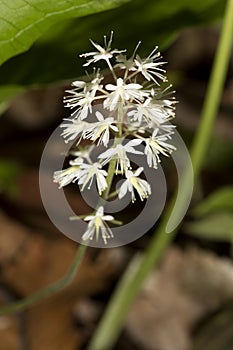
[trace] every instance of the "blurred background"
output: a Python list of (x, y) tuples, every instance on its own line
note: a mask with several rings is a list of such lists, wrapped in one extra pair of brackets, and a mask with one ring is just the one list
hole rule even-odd
[[(10, 4), (0, 1), (0, 62), (0, 124), (0, 305), (4, 306), (27, 296), (63, 276), (72, 262), (78, 246), (57, 230), (46, 215), (40, 196), (38, 177), (40, 160), (45, 144), (53, 131), (69, 113), (62, 101), (65, 89), (69, 88), (71, 81), (85, 74), (79, 54), (92, 50), (89, 38), (102, 44), (103, 36), (114, 30), (113, 48), (128, 49), (129, 56), (140, 39), (139, 55), (147, 56), (157, 44), (167, 64), (168, 76), (176, 91), (178, 103), (175, 123), (180, 134), (189, 148), (198, 126), (208, 80), (218, 42), (225, 5), (224, 0), (209, 0), (192, 2), (185, 0), (147, 0), (83, 1), (56, 2), (12, 0)], [(126, 318), (121, 335), (114, 349), (131, 350), (233, 350), (233, 344), (233, 175), (233, 58), (231, 58), (219, 112), (215, 125), (207, 158), (197, 183), (190, 208), (182, 223), (175, 241), (166, 251), (158, 267), (150, 274)], [(17, 314), (0, 317), (0, 350), (73, 350), (86, 349), (116, 285), (131, 258), (148, 246), (153, 230), (140, 239), (124, 247), (101, 250), (89, 248), (79, 271), (71, 285), (53, 296)], [(66, 191), (68, 200), (76, 212), (88, 212), (77, 190), (73, 187)], [(177, 180), (172, 162), (164, 162), (168, 187), (168, 200), (176, 190)], [(130, 215), (131, 207), (124, 215)]]

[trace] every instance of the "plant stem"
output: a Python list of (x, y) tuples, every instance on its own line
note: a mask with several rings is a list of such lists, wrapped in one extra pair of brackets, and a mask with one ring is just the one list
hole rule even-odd
[(46, 298), (57, 292), (65, 287), (71, 283), (75, 276), (80, 265), (87, 247), (84, 245), (80, 245), (77, 252), (75, 257), (68, 271), (64, 277), (46, 287), (31, 295), (23, 299), (4, 307), (0, 308), (0, 316), (3, 315), (22, 311), (33, 304), (38, 302), (45, 298)]
[[(87, 350), (108, 350), (112, 349), (121, 331), (126, 314), (139, 291), (143, 282), (149, 273), (160, 259), (165, 249), (174, 238), (176, 230), (169, 234), (165, 234), (166, 225), (175, 199), (173, 198), (172, 202), (164, 216), (163, 220), (152, 238), (148, 248), (143, 257), (139, 259), (137, 257), (133, 259), (116, 289), (111, 299), (107, 309)], [(217, 114), (230, 57), (231, 47), (233, 39), (233, 0), (228, 0), (225, 11), (222, 30), (220, 40), (216, 54), (208, 87), (203, 108), (200, 125), (195, 136), (191, 150), (191, 156), (193, 163), (195, 179), (197, 178), (200, 172), (204, 162), (210, 140), (214, 122)], [(184, 194), (189, 184), (187, 176), (186, 177), (183, 190)]]
[(111, 187), (113, 178), (115, 173), (116, 159), (112, 159), (109, 164), (108, 170), (108, 174), (106, 180), (107, 184), (107, 188), (106, 189), (103, 193), (103, 199), (107, 200)]
[[(109, 194), (111, 187), (113, 178), (115, 174), (116, 160), (117, 159), (112, 159), (109, 164), (108, 170), (108, 174), (106, 179), (107, 185), (107, 187), (103, 194), (103, 199), (108, 199)], [(123, 106), (120, 102), (118, 105), (118, 127), (119, 129), (118, 136), (115, 138), (113, 146), (116, 146), (118, 141), (118, 137), (122, 137), (122, 131), (123, 113)]]

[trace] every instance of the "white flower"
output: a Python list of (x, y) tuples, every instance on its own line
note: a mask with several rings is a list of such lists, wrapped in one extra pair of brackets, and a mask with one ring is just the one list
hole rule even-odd
[(159, 155), (162, 154), (165, 156), (169, 156), (169, 154), (173, 152), (172, 151), (176, 149), (174, 146), (166, 142), (167, 140), (171, 139), (171, 132), (166, 134), (158, 135), (159, 129), (155, 129), (151, 137), (146, 139), (145, 140), (146, 144), (145, 149), (145, 153), (147, 157), (147, 162), (150, 168), (151, 167), (157, 168), (158, 164), (160, 161)]
[(105, 78), (100, 74), (100, 72), (98, 69), (97, 71), (94, 69), (93, 77), (90, 82), (80, 81), (76, 81), (72, 82), (72, 86), (74, 86), (74, 88), (78, 90), (83, 89), (84, 92), (88, 92), (86, 91), (93, 92), (91, 93), (95, 96), (97, 91), (102, 89), (103, 87), (103, 85), (101, 85), (101, 81)]
[(109, 141), (110, 133), (110, 129), (116, 132), (118, 131), (117, 125), (113, 125), (117, 123), (116, 122), (113, 117), (109, 117), (105, 119), (103, 115), (99, 112), (97, 110), (96, 115), (96, 116), (99, 121), (95, 123), (90, 124), (85, 133), (85, 138), (90, 140), (94, 142), (98, 139), (99, 139), (97, 145), (101, 144), (102, 143), (106, 148), (107, 146)]
[(161, 79), (163, 81), (167, 81), (166, 77), (163, 73), (167, 72), (159, 67), (165, 64), (165, 62), (158, 61), (160, 58), (160, 52), (156, 52), (158, 47), (155, 47), (155, 48), (147, 58), (143, 59), (141, 59), (139, 55), (136, 56), (135, 61), (135, 68), (131, 69), (141, 73), (148, 81), (152, 81), (158, 85), (159, 85), (156, 79), (157, 78)]
[(80, 121), (76, 119), (63, 119), (67, 122), (65, 124), (64, 121), (61, 125), (61, 128), (65, 128), (64, 129), (61, 135), (66, 139), (66, 142), (72, 141), (76, 139), (80, 133), (81, 133), (81, 135), (78, 143), (85, 134), (85, 131), (86, 129), (89, 125), (90, 124), (84, 121)]
[(70, 151), (70, 154), (76, 157), (76, 158), (70, 161), (70, 164), (73, 165), (79, 164), (81, 160), (87, 160), (89, 164), (91, 161), (90, 157), (91, 153), (95, 147), (95, 145), (88, 145), (84, 147), (78, 147), (80, 148), (76, 151)]
[(161, 88), (152, 88), (151, 91), (151, 95), (153, 98), (154, 103), (158, 104), (161, 107), (167, 111), (174, 111), (175, 109), (175, 105), (177, 102), (174, 96), (172, 95), (176, 92), (169, 89), (173, 88), (171, 84), (162, 90)]
[(128, 60), (126, 56), (126, 55), (119, 54), (116, 58), (117, 63), (118, 62), (115, 66), (115, 67), (119, 67), (121, 69), (125, 69), (126, 71), (130, 71), (131, 69), (135, 67), (135, 63), (134, 59), (136, 52), (138, 48), (141, 43), (141, 41), (139, 41), (132, 55)]
[(77, 178), (79, 173), (80, 165), (82, 161), (80, 161), (79, 165), (77, 164), (72, 166), (68, 168), (63, 170), (55, 171), (53, 176), (53, 180), (55, 183), (59, 183), (59, 189), (63, 187), (72, 182), (75, 182)]
[[(147, 123), (150, 127), (159, 126), (167, 122), (174, 117), (174, 112), (170, 105), (168, 106), (164, 104), (169, 102), (169, 100), (166, 100), (166, 102), (152, 99), (154, 98), (148, 97), (144, 102), (136, 105), (126, 114), (134, 121), (138, 121), (141, 124), (143, 121)], [(172, 105), (173, 101), (171, 101)]]
[(129, 122), (125, 123), (125, 131), (128, 135), (145, 134), (147, 131), (145, 125), (142, 125), (136, 121), (135, 121), (131, 119)]
[(114, 67), (122, 69), (125, 69), (129, 71), (130, 70), (134, 67), (135, 67), (134, 58), (135, 57), (132, 57), (128, 59), (126, 55), (121, 54), (116, 57), (116, 62), (118, 62)]
[(92, 113), (92, 103), (95, 99), (95, 92), (93, 91), (88, 91), (78, 92), (74, 90), (68, 90), (67, 92), (71, 94), (73, 96), (66, 96), (64, 99), (65, 103), (65, 107), (68, 107), (76, 110), (70, 115), (74, 118), (81, 120), (85, 119), (88, 115), (88, 112)]
[(114, 217), (110, 215), (104, 215), (104, 211), (103, 206), (100, 206), (96, 212), (95, 215), (90, 215), (85, 217), (84, 221), (89, 221), (87, 229), (85, 233), (83, 234), (82, 239), (85, 240), (92, 240), (94, 236), (95, 233), (96, 235), (96, 239), (98, 240), (100, 232), (105, 245), (106, 243), (107, 245), (107, 239), (113, 237), (113, 234), (111, 230), (107, 224), (106, 221), (110, 221), (114, 220)]
[(102, 170), (102, 167), (100, 163), (96, 162), (97, 163), (89, 164), (83, 163), (80, 167), (80, 169), (78, 174), (78, 178), (79, 180), (77, 184), (82, 185), (81, 190), (82, 191), (88, 184), (88, 188), (89, 190), (93, 182), (94, 177), (96, 177), (97, 186), (99, 194), (101, 195), (101, 194), (107, 187), (107, 183), (105, 177), (107, 176), (107, 172), (104, 170)]
[[(109, 149), (98, 156), (99, 159), (104, 159), (103, 164), (103, 165), (107, 164), (110, 160), (115, 159), (116, 159), (116, 167), (115, 169), (116, 175), (119, 171), (122, 175), (130, 166), (130, 161), (126, 153), (140, 154), (144, 154), (143, 153), (134, 149), (134, 147), (139, 145), (140, 143), (141, 145), (142, 140), (136, 139), (129, 141), (126, 145), (118, 144), (114, 147)], [(119, 170), (120, 167), (120, 172)]]
[(100, 60), (104, 60), (107, 61), (108, 64), (110, 59), (112, 58), (114, 54), (118, 54), (126, 51), (124, 50), (118, 50), (116, 49), (112, 50), (111, 48), (113, 33), (112, 31), (110, 37), (108, 44), (106, 36), (104, 36), (104, 47), (103, 47), (96, 43), (91, 40), (90, 40), (92, 44), (97, 50), (97, 51), (81, 54), (80, 57), (90, 57), (92, 56), (93, 57), (86, 62), (83, 66), (87, 66), (91, 64), (91, 63), (95, 63)]
[(143, 99), (145, 95), (145, 92), (139, 90), (143, 89), (142, 88), (142, 85), (135, 83), (125, 84), (124, 80), (122, 78), (118, 78), (116, 84), (116, 85), (111, 84), (107, 84), (105, 87), (108, 91), (112, 91), (109, 96), (105, 99), (104, 104), (104, 108), (106, 108), (112, 111), (116, 109), (118, 103), (122, 103), (124, 105), (126, 101), (132, 101), (134, 100), (139, 101)]
[(132, 201), (133, 203), (136, 199), (134, 191), (135, 188), (138, 194), (139, 194), (140, 198), (142, 201), (146, 198), (151, 194), (151, 188), (148, 182), (138, 177), (144, 169), (142, 168), (144, 167), (139, 167), (135, 172), (128, 170), (126, 170), (125, 175), (126, 175), (126, 179), (123, 183), (120, 188), (119, 195), (118, 193), (119, 199), (120, 199), (126, 195), (126, 194), (128, 190), (131, 194)]
[(84, 89), (86, 88), (87, 84), (87, 82), (83, 81), (75, 81), (70, 84), (75, 87), (77, 90)]

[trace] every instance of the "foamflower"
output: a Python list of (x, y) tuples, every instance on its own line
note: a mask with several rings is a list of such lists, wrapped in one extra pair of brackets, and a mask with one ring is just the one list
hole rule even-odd
[(160, 67), (166, 63), (161, 61), (160, 60), (160, 53), (157, 51), (158, 47), (155, 47), (155, 48), (147, 58), (143, 59), (138, 55), (136, 56), (135, 63), (135, 67), (131, 69), (141, 73), (148, 81), (152, 81), (158, 85), (159, 85), (158, 80), (158, 78), (164, 82), (167, 80), (166, 76), (163, 74), (167, 72), (166, 71)]
[(114, 54), (119, 54), (126, 51), (127, 50), (118, 50), (116, 49), (112, 50), (111, 47), (113, 35), (113, 32), (111, 32), (110, 38), (108, 42), (106, 36), (104, 36), (104, 47), (90, 40), (92, 44), (97, 50), (97, 51), (81, 54), (80, 57), (85, 57), (83, 58), (92, 57), (84, 65), (84, 66), (88, 66), (93, 63), (95, 63), (100, 60), (104, 60), (108, 63), (110, 58), (112, 58)]
[(82, 192), (87, 185), (88, 185), (88, 189), (90, 189), (92, 185), (94, 178), (96, 179), (97, 186), (99, 194), (101, 195), (101, 194), (107, 187), (107, 183), (105, 177), (107, 176), (107, 172), (106, 171), (102, 169), (102, 167), (100, 163), (96, 162), (97, 163), (89, 164), (83, 163), (80, 167), (78, 174), (78, 184), (81, 185), (81, 190)]
[(160, 154), (164, 155), (165, 156), (169, 156), (169, 154), (176, 149), (174, 146), (167, 142), (167, 141), (171, 139), (171, 133), (164, 134), (160, 135), (158, 134), (159, 130), (159, 128), (155, 129), (151, 137), (145, 139), (146, 144), (145, 149), (145, 154), (147, 157), (147, 162), (149, 167), (153, 167), (156, 168), (158, 167), (158, 163), (160, 163)]
[(135, 83), (125, 84), (122, 78), (118, 78), (116, 84), (116, 85), (111, 84), (107, 84), (105, 88), (109, 91), (112, 91), (109, 96), (105, 99), (104, 103), (104, 107), (112, 111), (116, 109), (118, 107), (119, 103), (122, 103), (122, 105), (125, 105), (126, 101), (138, 100), (142, 100), (145, 94), (142, 90), (141, 92), (142, 86), (139, 84)]
[(97, 145), (102, 144), (106, 147), (107, 147), (109, 141), (110, 135), (110, 129), (114, 132), (118, 132), (118, 127), (114, 124), (116, 124), (116, 122), (113, 117), (104, 118), (104, 117), (101, 113), (97, 111), (96, 116), (98, 120), (98, 122), (90, 124), (85, 133), (85, 138), (95, 142), (97, 139), (98, 141)]
[(88, 225), (87, 229), (84, 233), (82, 237), (83, 240), (93, 240), (94, 235), (96, 235), (96, 239), (98, 240), (100, 234), (105, 244), (107, 244), (107, 239), (112, 238), (113, 234), (111, 230), (106, 222), (110, 221), (110, 222), (114, 220), (114, 217), (111, 215), (105, 215), (103, 206), (100, 206), (97, 210), (95, 214), (96, 215), (90, 215), (86, 216), (84, 220), (89, 222)]
[(116, 166), (115, 170), (116, 174), (120, 172), (122, 175), (130, 166), (130, 161), (127, 155), (127, 153), (136, 154), (143, 154), (142, 152), (135, 149), (134, 147), (139, 145), (140, 143), (141, 145), (142, 140), (136, 139), (129, 141), (126, 145), (118, 144), (114, 147), (110, 148), (106, 151), (102, 153), (97, 157), (102, 160), (104, 165), (108, 163), (115, 158), (116, 162)]
[(63, 170), (59, 170), (54, 172), (53, 180), (54, 182), (59, 184), (59, 188), (61, 188), (71, 183), (71, 182), (75, 182), (79, 173), (80, 166), (78, 165), (74, 165), (72, 166), (67, 168)]
[[(73, 182), (78, 183), (80, 191), (93, 189), (93, 185), (96, 185), (100, 197), (97, 211), (92, 215), (82, 216), (88, 223), (87, 231), (82, 236), (84, 240), (92, 240), (95, 234), (97, 239), (101, 236), (106, 245), (108, 238), (113, 238), (112, 233), (106, 222), (114, 221), (112, 215), (104, 215), (103, 199), (107, 201), (111, 198), (116, 198), (120, 200), (129, 192), (133, 203), (138, 196), (141, 200), (146, 200), (151, 194), (151, 184), (145, 179), (140, 176), (144, 170), (139, 164), (146, 164), (143, 168), (152, 168), (155, 173), (164, 155), (168, 157), (176, 148), (173, 144), (173, 135), (175, 131), (175, 127), (172, 122), (175, 116), (175, 108), (176, 102), (172, 86), (167, 83), (166, 72), (164, 68), (165, 63), (159, 51), (157, 45), (146, 58), (138, 54), (139, 42), (133, 52), (128, 56), (126, 50), (112, 48), (113, 33), (111, 31), (110, 38), (104, 37), (104, 45), (91, 41), (95, 50), (80, 55), (84, 60), (83, 67), (93, 66), (90, 73), (86, 71), (87, 77), (78, 79), (73, 82), (64, 99), (65, 107), (69, 108), (71, 113), (70, 118), (65, 118), (61, 126), (64, 140), (72, 145), (72, 150), (69, 154), (69, 168), (54, 172), (54, 180), (61, 188)], [(113, 187), (115, 175), (124, 179), (122, 185), (116, 191)], [(106, 77), (97, 65), (100, 61), (108, 70)]]
[(151, 193), (151, 189), (150, 185), (146, 180), (139, 178), (139, 175), (144, 171), (143, 167), (140, 167), (134, 172), (130, 170), (126, 170), (125, 174), (126, 178), (126, 179), (122, 184), (120, 188), (118, 196), (119, 198), (120, 199), (126, 195), (128, 191), (129, 192), (131, 193), (131, 198), (133, 203), (136, 199), (134, 189), (136, 190), (139, 196), (142, 201), (147, 198)]
[[(67, 142), (77, 140), (77, 141), (77, 145), (81, 140), (83, 138), (85, 138), (85, 131), (89, 126), (89, 124), (88, 123), (84, 121), (80, 121), (76, 119), (67, 119), (67, 117), (61, 125), (61, 128), (65, 128), (64, 129), (61, 135), (64, 137), (66, 143)], [(80, 136), (79, 140), (76, 138)]]

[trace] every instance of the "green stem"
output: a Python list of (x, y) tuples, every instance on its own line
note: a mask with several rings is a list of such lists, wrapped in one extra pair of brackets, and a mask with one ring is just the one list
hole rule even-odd
[(108, 195), (108, 199), (111, 199), (117, 196), (119, 192), (119, 189), (115, 190), (114, 192), (112, 192)]
[[(155, 265), (160, 259), (164, 251), (175, 236), (176, 232), (165, 234), (165, 230), (175, 199), (173, 198), (172, 202), (165, 214), (163, 220), (152, 238), (148, 248), (143, 257), (139, 258), (134, 258), (115, 291), (106, 311), (87, 350), (108, 350), (112, 349), (120, 333), (126, 314), (139, 291), (143, 282)], [(217, 114), (230, 57), (231, 47), (233, 39), (233, 0), (228, 0), (225, 12), (222, 31), (219, 44), (215, 58), (204, 104), (199, 128), (193, 142), (191, 152), (191, 156), (193, 163), (195, 178), (196, 179), (200, 172), (206, 156), (215, 118)], [(184, 188), (184, 195), (188, 187), (188, 179), (185, 179)]]
[(118, 124), (119, 134), (119, 138), (123, 137), (122, 136), (122, 127), (124, 115), (123, 105), (120, 101), (118, 104)]
[(80, 245), (77, 252), (75, 257), (66, 275), (57, 281), (44, 288), (33, 294), (23, 299), (4, 307), (0, 308), (0, 316), (3, 315), (12, 313), (19, 312), (30, 306), (35, 303), (39, 302), (39, 301), (52, 295), (65, 287), (71, 283), (74, 278), (81, 263), (83, 257), (86, 250), (87, 246), (83, 245)]
[(113, 178), (115, 174), (116, 159), (112, 159), (109, 164), (108, 170), (108, 174), (106, 180), (107, 184), (107, 188), (106, 189), (103, 193), (103, 199), (107, 200), (110, 191)]
[[(103, 194), (103, 199), (108, 199), (109, 193), (111, 189), (111, 186), (113, 178), (115, 174), (116, 163), (116, 159), (112, 159), (109, 164), (108, 170), (108, 174), (106, 179), (107, 185), (107, 187)], [(117, 136), (114, 141), (113, 147), (116, 146), (119, 141), (118, 140), (122, 135), (122, 130), (123, 112), (123, 107), (121, 103), (118, 106), (118, 127), (119, 131)]]

